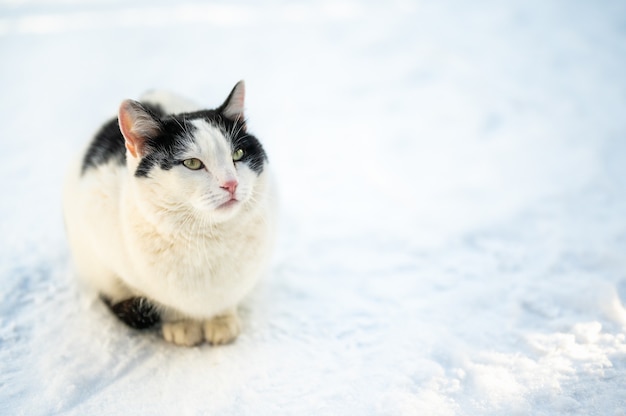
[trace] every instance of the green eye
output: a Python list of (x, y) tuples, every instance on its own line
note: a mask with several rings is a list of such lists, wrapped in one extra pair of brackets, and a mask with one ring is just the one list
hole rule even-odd
[(192, 159), (187, 159), (182, 162), (185, 167), (192, 170), (198, 170), (202, 168), (203, 164), (199, 159), (195, 158), (190, 158)]
[(244, 150), (240, 148), (233, 152), (232, 157), (233, 161), (238, 161), (242, 159), (244, 155)]

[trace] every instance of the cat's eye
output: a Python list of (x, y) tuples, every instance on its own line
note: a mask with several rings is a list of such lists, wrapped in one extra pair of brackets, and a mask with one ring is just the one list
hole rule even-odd
[(197, 170), (201, 169), (204, 165), (203, 164), (199, 159), (195, 158), (190, 158), (192, 159), (187, 159), (182, 162), (185, 167), (192, 170)]
[(233, 152), (232, 157), (233, 161), (238, 161), (242, 159), (244, 155), (244, 150), (240, 148)]

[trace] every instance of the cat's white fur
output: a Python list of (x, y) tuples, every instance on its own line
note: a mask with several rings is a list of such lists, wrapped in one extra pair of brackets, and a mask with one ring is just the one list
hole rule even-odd
[[(126, 150), (127, 166), (122, 168), (114, 161), (88, 170), (81, 176), (82, 152), (67, 176), (64, 188), (64, 213), (68, 238), (78, 275), (115, 302), (134, 296), (145, 296), (158, 304), (162, 313), (164, 338), (179, 345), (194, 345), (204, 340), (216, 344), (230, 342), (241, 331), (236, 307), (253, 287), (266, 267), (273, 239), (274, 196), (268, 164), (259, 176), (243, 163), (235, 169), (230, 146), (219, 130), (204, 121), (194, 120), (196, 144), (183, 158), (199, 158), (206, 164), (206, 170), (192, 171), (180, 165), (166, 171), (154, 167), (149, 178), (137, 178), (133, 176), (140, 159)], [(188, 112), (200, 108), (180, 97), (161, 92), (153, 92), (141, 99), (159, 105), (168, 113)], [(229, 192), (219, 186), (228, 181), (238, 181), (235, 196), (239, 202), (232, 206), (218, 207), (231, 198)], [(243, 106), (243, 89), (238, 105)]]

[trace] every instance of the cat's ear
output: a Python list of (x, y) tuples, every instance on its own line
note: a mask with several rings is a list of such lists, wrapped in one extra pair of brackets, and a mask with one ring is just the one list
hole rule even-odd
[(119, 126), (125, 140), (126, 147), (132, 156), (136, 158), (144, 155), (146, 140), (157, 136), (160, 130), (160, 122), (140, 103), (133, 100), (126, 100), (121, 103), (118, 114), (118, 118)]
[(224, 103), (217, 110), (222, 113), (225, 117), (234, 121), (239, 121), (243, 122), (244, 120), (245, 82), (241, 79), (235, 86)]

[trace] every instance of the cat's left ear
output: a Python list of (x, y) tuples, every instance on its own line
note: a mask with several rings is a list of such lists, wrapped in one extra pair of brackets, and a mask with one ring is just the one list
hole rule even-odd
[(126, 147), (130, 153), (135, 158), (140, 157), (144, 155), (146, 150), (146, 141), (150, 138), (156, 137), (160, 130), (160, 122), (140, 103), (133, 100), (124, 100), (120, 106), (118, 116), (119, 127), (125, 140)]
[(244, 122), (244, 112), (245, 90), (245, 84), (243, 80), (240, 80), (235, 86), (226, 100), (218, 109), (218, 111), (230, 120)]

